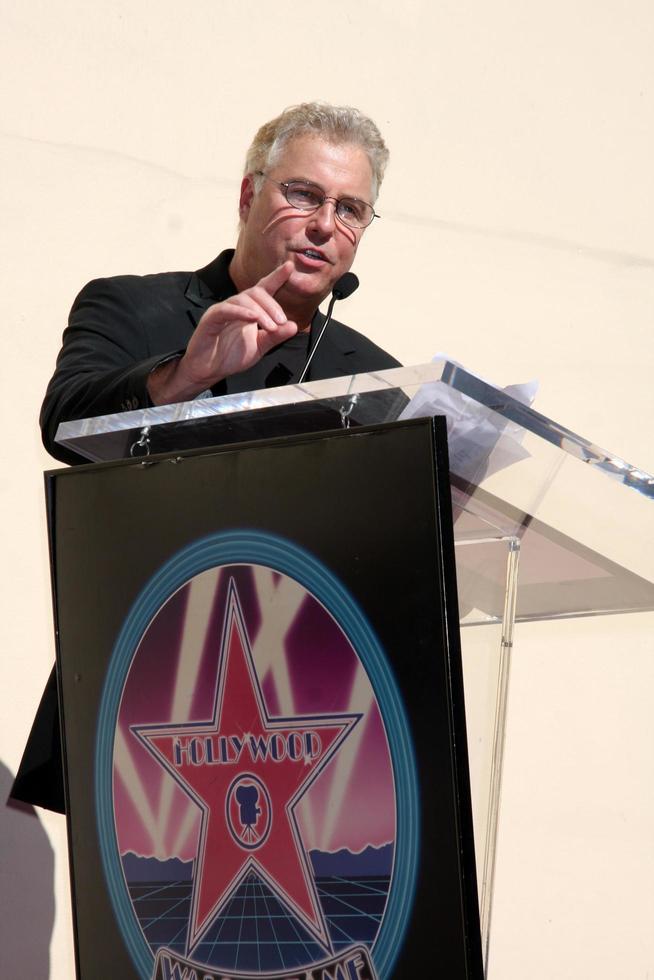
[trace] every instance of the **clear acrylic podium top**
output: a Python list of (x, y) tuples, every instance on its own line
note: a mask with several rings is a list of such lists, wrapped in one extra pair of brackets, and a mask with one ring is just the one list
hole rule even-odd
[[(132, 458), (279, 436), (394, 421), (409, 414), (447, 414), (462, 624), (502, 621), (505, 603), (506, 541), (520, 541), (520, 583), (517, 597), (516, 621), (654, 609), (654, 548), (635, 548), (634, 541), (654, 541), (654, 477), (534, 411), (508, 394), (443, 358), (428, 364), (187, 402), (60, 424), (57, 441), (93, 462)], [(439, 403), (454, 401), (460, 418), (454, 423), (447, 408), (444, 413), (426, 403), (426, 394)]]

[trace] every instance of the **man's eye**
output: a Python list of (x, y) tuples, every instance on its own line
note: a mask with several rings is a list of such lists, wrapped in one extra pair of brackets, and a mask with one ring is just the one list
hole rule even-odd
[(290, 185), (288, 189), (287, 199), (291, 205), (301, 208), (318, 208), (322, 202), (322, 197), (316, 190), (298, 183), (297, 185)]
[(298, 199), (310, 204), (319, 203), (320, 199), (318, 195), (311, 190), (303, 188), (298, 188), (293, 192)]
[(345, 217), (351, 217), (360, 220), (363, 215), (363, 209), (358, 201), (344, 199), (339, 202), (339, 212)]

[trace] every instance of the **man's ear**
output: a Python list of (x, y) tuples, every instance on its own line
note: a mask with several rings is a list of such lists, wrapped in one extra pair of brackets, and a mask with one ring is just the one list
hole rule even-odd
[(254, 196), (254, 182), (253, 175), (249, 174), (242, 178), (239, 203), (239, 216), (241, 221), (247, 221), (251, 204)]

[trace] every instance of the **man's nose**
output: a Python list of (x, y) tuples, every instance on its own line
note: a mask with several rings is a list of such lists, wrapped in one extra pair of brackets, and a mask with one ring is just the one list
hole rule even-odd
[(334, 229), (336, 218), (336, 202), (327, 197), (320, 206), (312, 214), (312, 219), (311, 224), (325, 234), (330, 234)]

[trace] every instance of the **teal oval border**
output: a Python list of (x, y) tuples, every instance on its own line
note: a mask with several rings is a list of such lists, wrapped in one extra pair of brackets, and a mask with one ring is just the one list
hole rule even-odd
[(155, 959), (137, 923), (123, 877), (113, 819), (113, 747), (121, 695), (133, 655), (147, 626), (166, 600), (186, 582), (207, 569), (230, 564), (249, 563), (260, 564), (294, 578), (324, 605), (344, 631), (368, 673), (386, 727), (394, 775), (397, 818), (393, 876), (381, 927), (371, 952), (379, 980), (390, 980), (394, 964), (399, 954), (413, 906), (420, 848), (419, 792), (415, 758), (405, 710), (393, 673), (375, 633), (355, 600), (328, 568), (311, 553), (276, 535), (247, 529), (217, 533), (191, 543), (166, 562), (149, 580), (130, 610), (112, 652), (101, 699), (96, 737), (95, 800), (99, 845), (112, 906), (132, 960), (142, 980), (150, 980)]

